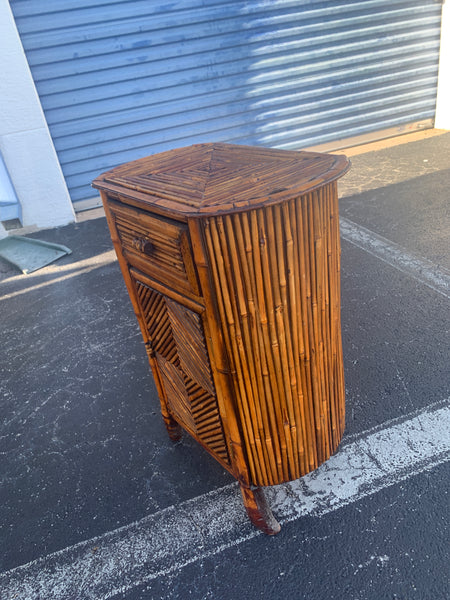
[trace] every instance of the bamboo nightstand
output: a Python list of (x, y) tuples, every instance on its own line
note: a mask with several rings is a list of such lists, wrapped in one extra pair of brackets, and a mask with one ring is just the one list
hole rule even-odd
[(344, 429), (345, 398), (340, 323), (340, 247), (336, 180), (346, 172), (350, 164), (344, 156), (277, 150), (218, 143), (198, 145), (170, 151), (122, 165), (98, 177), (92, 185), (101, 191), (113, 243), (143, 336), (160, 399), (163, 417), (171, 439), (180, 438), (182, 426), (239, 480), (246, 510), (253, 523), (268, 534), (280, 531), (260, 488), (296, 479), (317, 468), (336, 450)]

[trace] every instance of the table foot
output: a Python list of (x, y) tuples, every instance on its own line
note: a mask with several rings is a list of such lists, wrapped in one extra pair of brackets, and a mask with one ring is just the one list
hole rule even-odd
[(275, 535), (280, 531), (281, 527), (280, 525), (273, 515), (267, 501), (262, 488), (251, 489), (242, 485), (240, 485), (241, 491), (245, 508), (250, 519), (255, 526), (268, 535)]
[(164, 422), (170, 439), (175, 442), (180, 440), (182, 436), (182, 429), (180, 425), (173, 418), (169, 416), (165, 417), (163, 415)]

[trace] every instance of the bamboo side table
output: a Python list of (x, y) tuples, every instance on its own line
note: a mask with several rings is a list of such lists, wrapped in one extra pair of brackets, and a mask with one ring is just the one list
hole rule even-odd
[(344, 156), (276, 150), (218, 143), (203, 144), (166, 152), (123, 165), (98, 177), (93, 184), (101, 193), (114, 246), (143, 337), (160, 398), (162, 414), (171, 439), (179, 439), (182, 427), (204, 446), (240, 483), (245, 508), (252, 522), (266, 533), (275, 534), (281, 529), (268, 507), (261, 488), (296, 479), (317, 468), (336, 450), (344, 429), (344, 386), (340, 318), (340, 247), (336, 180), (346, 172), (350, 164)]

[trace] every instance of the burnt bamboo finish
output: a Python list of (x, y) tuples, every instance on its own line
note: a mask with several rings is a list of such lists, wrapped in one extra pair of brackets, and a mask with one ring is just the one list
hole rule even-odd
[(101, 190), (113, 242), (144, 339), (160, 398), (163, 417), (172, 440), (180, 437), (180, 426), (196, 438), (239, 481), (249, 518), (267, 534), (280, 530), (259, 488), (296, 479), (320, 466), (336, 450), (344, 430), (345, 401), (340, 318), (340, 246), (336, 179), (346, 172), (349, 163), (345, 157), (306, 152), (292, 152), (223, 144), (204, 144), (167, 152), (129, 163), (100, 176), (93, 185)]

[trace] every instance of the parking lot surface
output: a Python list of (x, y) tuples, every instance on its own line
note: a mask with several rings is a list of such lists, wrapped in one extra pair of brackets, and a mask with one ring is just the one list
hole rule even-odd
[(450, 403), (450, 132), (351, 156), (353, 168), (340, 184), (342, 255), (342, 318), (346, 387), (346, 432), (338, 453), (316, 471), (299, 481), (269, 491), (270, 502), (283, 527), (279, 535), (270, 538), (255, 530), (245, 516), (237, 483), (188, 434), (175, 444), (168, 439), (159, 411), (159, 403), (135, 319), (112, 248), (104, 217), (31, 235), (70, 247), (74, 253), (31, 275), (21, 275), (5, 264), (0, 264), (1, 384), (2, 418), (0, 436), (1, 475), (0, 500), (0, 596), (1, 600), (163, 599), (226, 600), (240, 599), (347, 600), (445, 600), (450, 597), (449, 507)]

